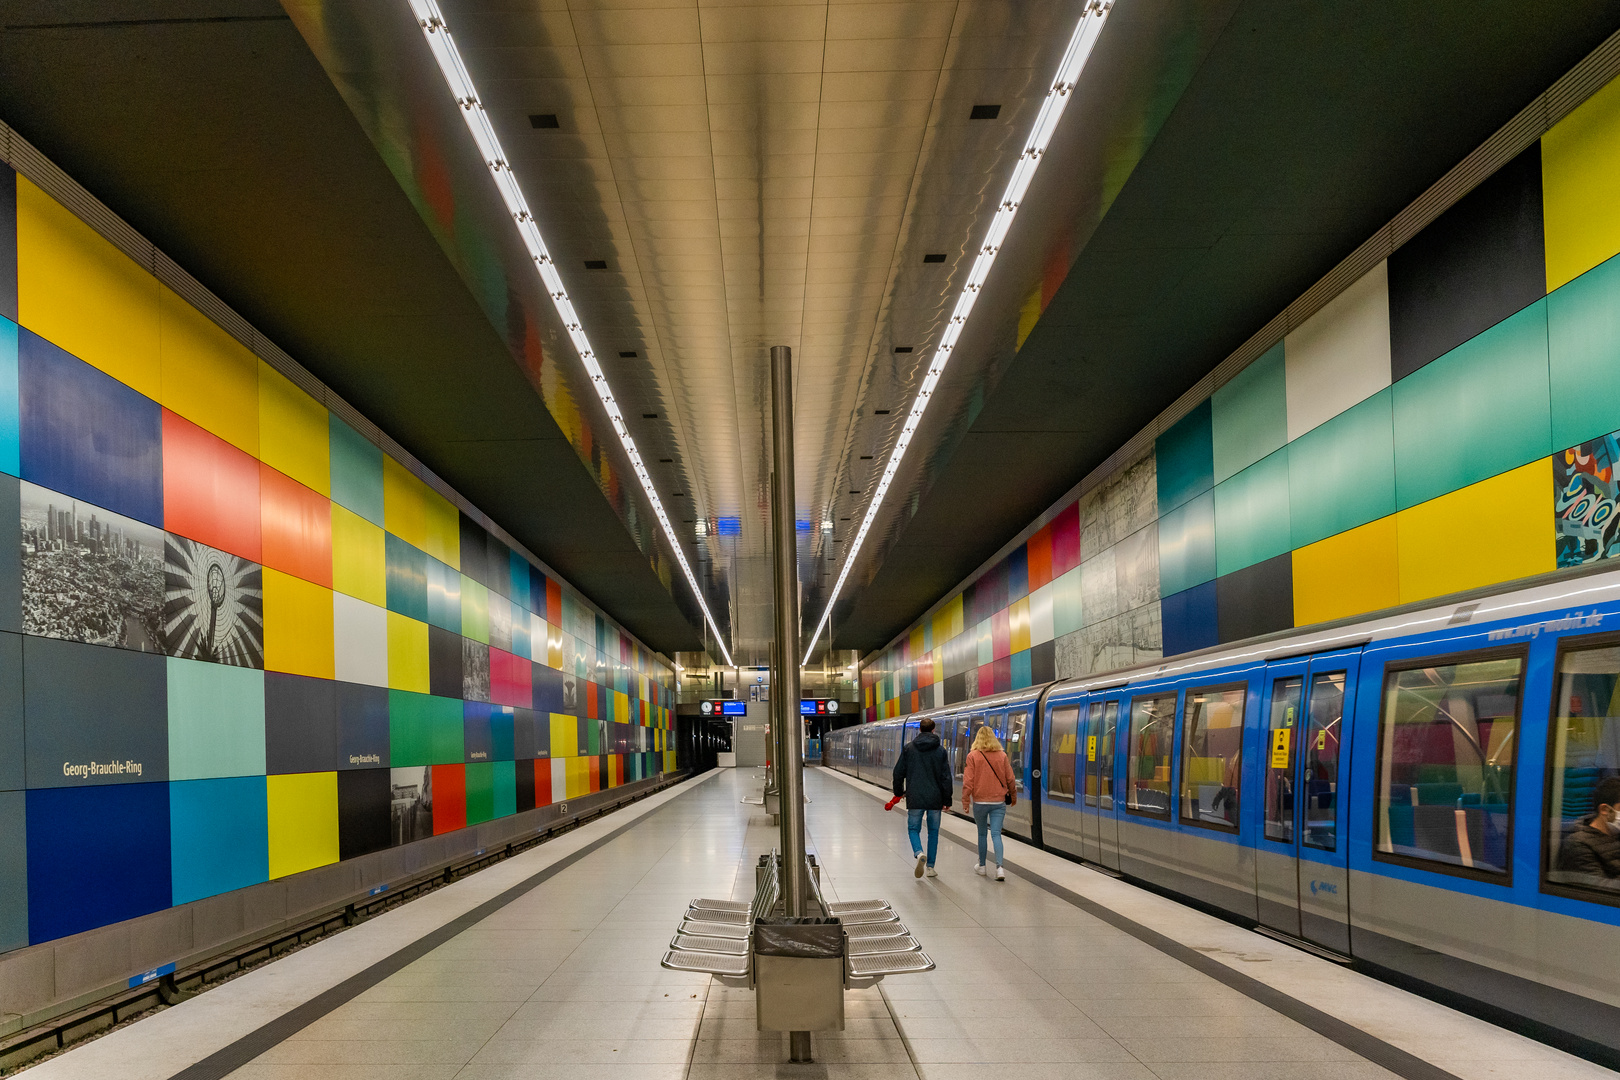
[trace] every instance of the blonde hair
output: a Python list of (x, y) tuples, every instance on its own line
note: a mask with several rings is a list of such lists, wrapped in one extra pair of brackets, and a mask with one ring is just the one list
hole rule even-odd
[(971, 749), (983, 752), (1002, 751), (1003, 747), (990, 726), (984, 725), (979, 728), (974, 738)]

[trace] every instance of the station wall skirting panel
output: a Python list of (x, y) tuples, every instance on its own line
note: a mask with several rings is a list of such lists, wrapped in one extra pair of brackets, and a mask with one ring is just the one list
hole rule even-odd
[[(422, 848), (397, 866), (441, 859), (449, 837), (672, 770), (673, 670), (575, 591), (510, 547), (26, 177), (0, 164), (0, 522), (16, 522), (12, 542), (0, 544), (0, 970), (23, 972), (38, 949), (56, 956), (65, 938), (209, 907), (286, 882), (279, 912), (237, 907), (233, 925), (186, 935), (194, 947), (253, 932), (298, 909), (295, 896), (347, 895), (366, 885), (343, 868)], [(128, 949), (61, 982), (69, 994), (178, 958)], [(0, 1013), (42, 1009), (39, 997), (0, 1003)]]
[[(1379, 612), (1394, 606), (1620, 555), (1620, 179), (1620, 81), (1602, 88), (1157, 435), (1149, 447), (1077, 498), (1042, 515), (1042, 525), (861, 666), (865, 716), (879, 719), (1058, 678), (1095, 674), (1272, 631)], [(1002, 624), (1023, 621), (1028, 631), (1003, 634)], [(1033, 662), (1043, 648), (1051, 668)]]

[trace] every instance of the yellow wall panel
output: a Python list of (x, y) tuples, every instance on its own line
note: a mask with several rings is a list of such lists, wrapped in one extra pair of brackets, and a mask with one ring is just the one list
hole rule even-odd
[(334, 679), (334, 635), (332, 591), (266, 567), (263, 571), (265, 641), (265, 667), (269, 670), (329, 679)]
[(260, 361), (258, 369), (259, 387), (259, 456), (265, 463), (325, 496), (330, 496), (330, 422), (326, 408), (278, 372)]
[(160, 327), (159, 344), (162, 378), (162, 403), (168, 408), (251, 455), (259, 455), (259, 360), (250, 350), (165, 286), (160, 288)]
[(1400, 585), (1400, 601), (1404, 603), (1548, 572), (1555, 569), (1551, 463), (1545, 458), (1397, 513)]
[(159, 348), (159, 281), (24, 177), (16, 179), (18, 308), (22, 325), (156, 401), (161, 395)]
[(331, 510), (333, 585), (335, 590), (366, 601), (379, 607), (386, 607), (386, 563), (384, 530), (333, 502)]
[(589, 768), (591, 764), (591, 758), (570, 758), (567, 763), (568, 775), (568, 796), (572, 798), (579, 797), (590, 793), (590, 785)]
[(1600, 90), (1543, 136), (1541, 146), (1547, 288), (1549, 292), (1620, 252), (1620, 79)]
[(429, 637), (427, 624), (390, 610), (387, 614), (388, 642), (388, 682), (389, 688), (425, 694), (430, 693), (429, 658)]
[(1010, 649), (1014, 653), (1031, 648), (1030, 611), (1030, 598), (1026, 596), (1014, 602), (1009, 609)]
[(271, 879), (338, 862), (339, 855), (337, 778), (335, 772), (274, 775), (266, 777), (268, 832), (268, 872)]
[(1392, 515), (1293, 551), (1294, 622), (1299, 627), (1395, 606), (1400, 600), (1396, 517)]
[(426, 489), (424, 493), (425, 529), (425, 542), (421, 549), (453, 568), (459, 569), (459, 513), (454, 505), (431, 489)]
[(570, 715), (550, 714), (550, 745), (549, 754), (552, 759), (575, 758), (578, 753), (578, 726), (577, 719)]
[(385, 525), (387, 530), (421, 550), (428, 551), (427, 532), (426, 496), (429, 491), (421, 481), (390, 456), (384, 454), (383, 461), (384, 502)]

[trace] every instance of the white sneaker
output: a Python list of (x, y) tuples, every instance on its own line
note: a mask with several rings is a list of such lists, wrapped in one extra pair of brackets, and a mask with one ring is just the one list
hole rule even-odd
[(925, 854), (919, 852), (916, 856), (916, 861), (914, 871), (914, 877), (918, 878), (922, 878), (924, 874), (926, 866), (926, 858)]
[(979, 864), (975, 866), (975, 873), (980, 876), (986, 876), (987, 872), (986, 866), (983, 864)]
[(1003, 881), (1006, 879), (1003, 867), (997, 866), (995, 873), (995, 880), (999, 881)]
[(926, 872), (926, 877), (933, 878), (939, 877), (937, 871), (934, 867), (927, 867)]

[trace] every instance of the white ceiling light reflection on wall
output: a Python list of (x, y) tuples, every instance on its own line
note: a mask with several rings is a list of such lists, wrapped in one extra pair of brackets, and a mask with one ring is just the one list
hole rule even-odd
[(548, 292), (631, 463), (679, 565), (700, 606), (728, 666), (734, 663), (720, 630), (708, 606), (642, 458), (541, 235), (435, 0), (409, 0), (410, 6), (449, 89)]
[(934, 354), (858, 530), (845, 555), (845, 560), (822, 615), (808, 642), (803, 662), (807, 664), (816, 644), (828, 624), (834, 606), (916, 430), (1015, 217), (1113, 5), (1113, 0), (1089, 0), (1073, 33), (1056, 76), (1051, 85), (964, 286)]

